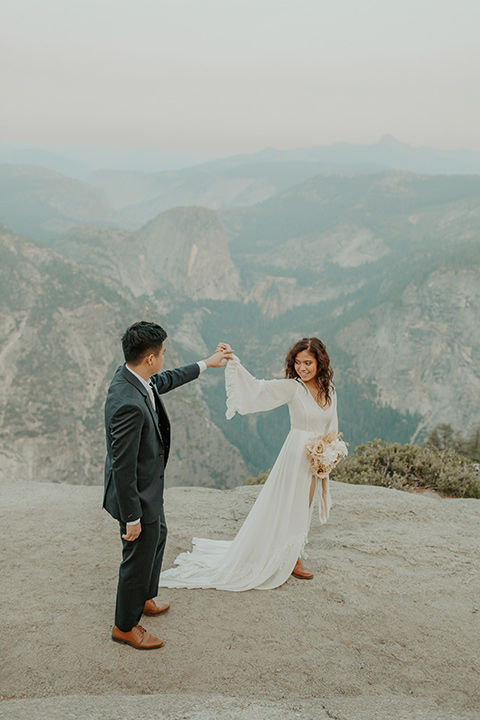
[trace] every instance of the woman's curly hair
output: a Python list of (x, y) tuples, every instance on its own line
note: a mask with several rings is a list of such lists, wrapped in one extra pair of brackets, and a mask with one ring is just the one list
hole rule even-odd
[(317, 371), (315, 379), (317, 390), (317, 402), (329, 405), (331, 401), (331, 394), (334, 390), (333, 376), (334, 372), (330, 364), (330, 359), (325, 346), (317, 337), (303, 338), (296, 343), (289, 351), (285, 360), (285, 374), (287, 378), (300, 379), (295, 369), (295, 359), (298, 353), (306, 350), (314, 356), (317, 362)]

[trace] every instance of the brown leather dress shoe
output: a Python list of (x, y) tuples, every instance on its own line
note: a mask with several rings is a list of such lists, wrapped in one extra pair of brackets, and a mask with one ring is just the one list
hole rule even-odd
[(152, 599), (146, 601), (144, 606), (143, 613), (150, 616), (155, 616), (161, 613), (166, 611), (170, 608), (170, 604), (166, 603), (162, 603), (158, 604)]
[(112, 632), (112, 640), (120, 643), (127, 644), (137, 649), (146, 650), (159, 648), (164, 645), (164, 640), (159, 639), (148, 632), (140, 625), (135, 625), (130, 632), (123, 632), (114, 625)]
[(292, 572), (293, 576), (300, 579), (311, 579), (315, 576), (310, 572), (305, 569), (299, 557)]

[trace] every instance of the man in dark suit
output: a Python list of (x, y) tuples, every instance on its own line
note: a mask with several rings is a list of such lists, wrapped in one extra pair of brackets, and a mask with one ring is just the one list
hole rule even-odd
[(167, 533), (163, 507), (164, 472), (170, 448), (170, 424), (160, 395), (195, 379), (208, 367), (221, 367), (232, 354), (227, 351), (217, 352), (206, 360), (173, 370), (160, 373), (164, 361), (166, 333), (158, 324), (141, 321), (128, 328), (121, 339), (126, 363), (118, 368), (109, 388), (105, 406), (105, 419), (107, 450), (103, 507), (119, 522), (123, 548), (117, 591), (115, 622), (112, 632), (112, 639), (139, 649), (153, 649), (163, 646), (163, 641), (147, 632), (139, 623), (142, 613), (157, 615), (168, 609), (169, 605), (155, 603)]

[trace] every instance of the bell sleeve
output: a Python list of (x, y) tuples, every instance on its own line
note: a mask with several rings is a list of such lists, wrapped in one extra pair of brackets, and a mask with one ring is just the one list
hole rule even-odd
[(238, 357), (234, 355), (232, 359), (228, 361), (225, 371), (225, 377), (227, 400), (226, 418), (231, 419), (236, 412), (242, 415), (270, 410), (290, 402), (295, 394), (297, 387), (297, 382), (293, 379), (259, 380), (253, 377), (242, 365)]

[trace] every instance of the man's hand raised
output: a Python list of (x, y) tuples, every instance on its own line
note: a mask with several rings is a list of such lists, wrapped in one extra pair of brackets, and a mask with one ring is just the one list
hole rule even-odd
[(204, 360), (208, 368), (209, 367), (224, 367), (227, 361), (228, 360), (232, 359), (233, 355), (231, 348), (227, 345), (228, 349), (223, 349), (219, 350), (217, 347), (217, 352), (207, 359)]

